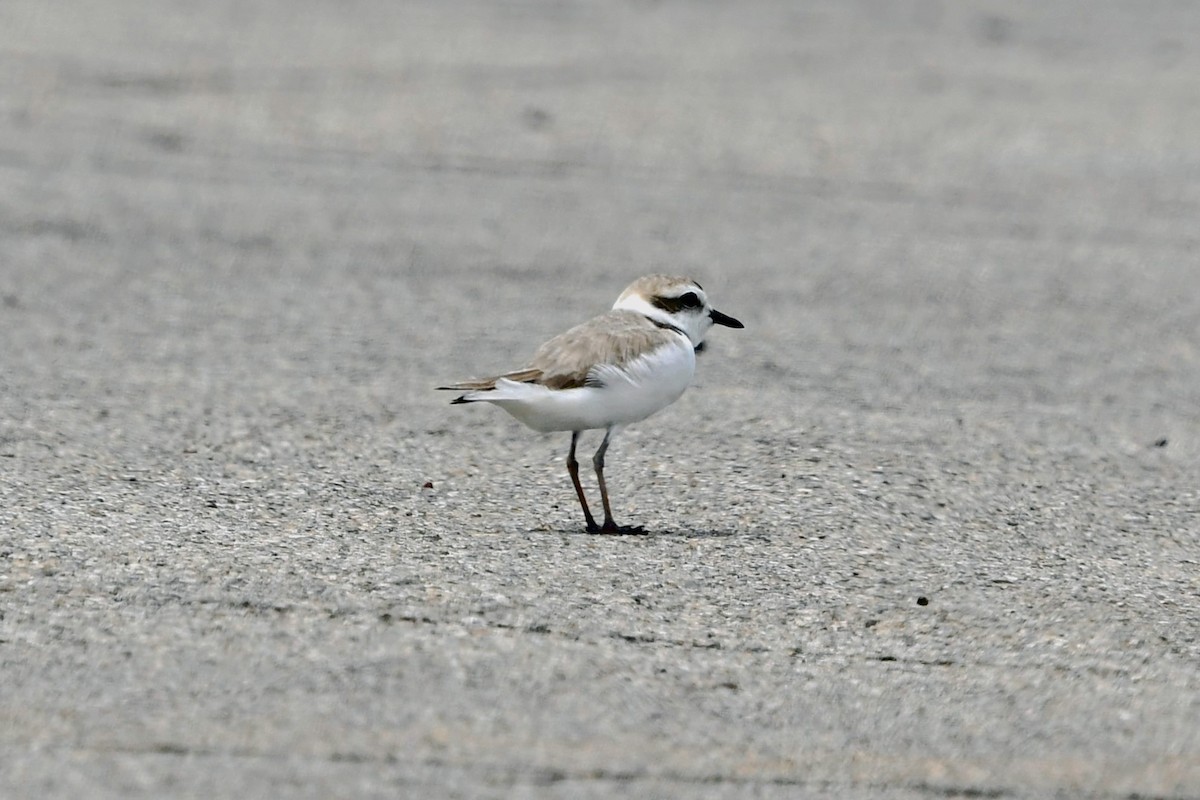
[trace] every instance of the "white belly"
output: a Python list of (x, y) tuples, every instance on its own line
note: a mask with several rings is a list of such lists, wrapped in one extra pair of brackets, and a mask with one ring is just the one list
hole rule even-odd
[(501, 406), (523, 423), (539, 431), (585, 430), (624, 425), (642, 420), (675, 401), (689, 385), (695, 370), (695, 350), (685, 336), (679, 336), (677, 340), (623, 366), (601, 365), (592, 375), (601, 385), (553, 391), (543, 386), (506, 382), (504, 387), (498, 385), (494, 397), (480, 397)]

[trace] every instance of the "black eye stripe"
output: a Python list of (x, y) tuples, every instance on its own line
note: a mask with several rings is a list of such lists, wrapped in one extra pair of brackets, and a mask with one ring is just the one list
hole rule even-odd
[(688, 292), (678, 297), (658, 296), (654, 297), (651, 301), (653, 305), (670, 313), (675, 313), (684, 309), (689, 309), (700, 308), (704, 305), (695, 292)]

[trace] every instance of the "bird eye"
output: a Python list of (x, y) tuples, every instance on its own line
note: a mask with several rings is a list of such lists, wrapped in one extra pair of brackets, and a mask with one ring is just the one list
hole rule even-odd
[(693, 292), (688, 292), (679, 297), (679, 302), (682, 307), (687, 308), (696, 308), (702, 305), (697, 295)]

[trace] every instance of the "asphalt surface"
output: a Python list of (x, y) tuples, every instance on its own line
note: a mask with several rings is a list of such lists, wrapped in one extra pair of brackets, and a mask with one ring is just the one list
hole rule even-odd
[[(1200, 796), (1200, 19), (1192, 3), (941, 3), (689, 4), (185, 2), (77, 4), (6, 0), (0, 7), (0, 797), (74, 797), (1002, 797), (1177, 798)], [(541, 340), (608, 307), (632, 277), (657, 270), (692, 274), (746, 330), (714, 329), (693, 386), (676, 405), (619, 436), (607, 458), (617, 517), (650, 529), (639, 537), (586, 536), (564, 466), (567, 436), (533, 434), (493, 407), (450, 407), (436, 384), (519, 366)]]

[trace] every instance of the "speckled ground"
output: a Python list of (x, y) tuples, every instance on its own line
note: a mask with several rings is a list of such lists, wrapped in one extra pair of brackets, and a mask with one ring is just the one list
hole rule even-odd
[[(1200, 18), (1187, 3), (930, 3), (702, 5), (184, 3), (82, 7), (9, 0), (0, 16), (0, 797), (1026, 797), (1179, 798), (1200, 796), (1200, 107)], [(438, 383), (520, 365), (542, 339), (607, 307), (631, 278), (651, 270), (691, 273), (746, 330), (714, 330), (694, 387), (672, 408), (620, 435), (607, 458), (618, 518), (650, 529), (640, 537), (585, 536), (564, 466), (567, 436), (530, 433), (495, 408), (449, 407)]]

